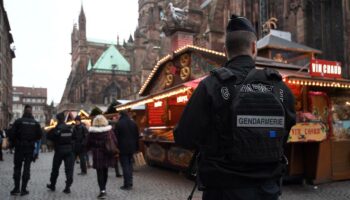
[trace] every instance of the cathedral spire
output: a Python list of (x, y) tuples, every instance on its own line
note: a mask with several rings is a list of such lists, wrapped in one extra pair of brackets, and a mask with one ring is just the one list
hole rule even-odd
[(81, 37), (81, 39), (85, 39), (86, 37), (86, 19), (83, 7), (83, 4), (81, 4), (81, 10), (79, 16), (79, 29)]
[(80, 15), (84, 15), (85, 17), (83, 6), (83, 2), (81, 2), (81, 8)]
[(128, 43), (133, 43), (134, 41), (131, 34), (130, 35), (128, 41)]

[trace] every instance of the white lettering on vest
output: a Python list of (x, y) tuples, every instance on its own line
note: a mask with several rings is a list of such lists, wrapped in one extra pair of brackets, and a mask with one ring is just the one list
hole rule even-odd
[(284, 124), (285, 120), (284, 116), (265, 116), (245, 115), (237, 115), (237, 127), (263, 127), (280, 128), (284, 128)]

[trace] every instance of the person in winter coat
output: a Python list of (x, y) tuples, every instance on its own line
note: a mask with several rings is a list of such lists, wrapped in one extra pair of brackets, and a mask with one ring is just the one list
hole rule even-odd
[[(121, 177), (123, 176), (120, 174), (119, 165), (119, 159), (120, 158), (116, 157), (116, 161), (115, 168), (116, 177), (120, 178)], [(117, 117), (113, 117), (112, 120), (109, 121), (109, 125), (111, 125), (113, 130), (115, 130), (115, 128), (117, 121)]]
[(84, 124), (80, 122), (82, 121), (81, 120), (80, 116), (77, 116), (75, 119), (75, 124), (74, 129), (73, 131), (75, 132), (77, 139), (76, 137), (75, 146), (75, 158), (78, 156), (80, 160), (80, 165), (81, 171), (82, 172), (77, 175), (86, 175), (87, 173), (87, 169), (86, 162), (85, 157), (86, 159), (86, 139), (88, 131)]
[(102, 115), (97, 115), (93, 121), (92, 127), (89, 128), (89, 133), (87, 141), (87, 150), (92, 151), (93, 163), (93, 168), (96, 169), (97, 175), (97, 179), (100, 190), (100, 195), (99, 193), (98, 198), (102, 199), (106, 198), (106, 187), (108, 175), (108, 168), (110, 167), (114, 168), (116, 159), (115, 160), (115, 155), (111, 154), (107, 152), (106, 144), (108, 139), (111, 138), (115, 144), (117, 144), (117, 140), (112, 129), (112, 125), (108, 125), (108, 120)]
[(116, 125), (115, 131), (118, 141), (120, 153), (120, 161), (122, 168), (124, 180), (124, 185), (119, 188), (124, 190), (128, 190), (132, 189), (133, 184), (133, 180), (132, 173), (133, 172), (132, 163), (133, 154), (138, 151), (139, 147), (138, 142), (139, 134), (139, 130), (135, 122), (131, 120), (127, 113), (123, 111), (119, 113), (120, 117), (118, 122)]

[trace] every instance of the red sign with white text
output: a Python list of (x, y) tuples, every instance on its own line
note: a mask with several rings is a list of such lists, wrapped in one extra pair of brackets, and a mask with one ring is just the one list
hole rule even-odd
[(341, 62), (323, 60), (317, 59), (312, 59), (310, 63), (310, 75), (313, 76), (323, 77), (336, 78), (341, 78), (341, 71), (342, 73)]

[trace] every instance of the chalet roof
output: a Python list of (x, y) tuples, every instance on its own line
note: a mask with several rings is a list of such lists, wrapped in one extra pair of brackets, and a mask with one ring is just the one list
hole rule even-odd
[(257, 42), (257, 46), (258, 50), (261, 50), (267, 48), (278, 49), (291, 51), (302, 52), (308, 53), (308, 52), (320, 54), (322, 51), (306, 46), (302, 44), (297, 43), (281, 38), (272, 34), (268, 34)]
[[(169, 54), (158, 61), (156, 65), (154, 67), (149, 76), (144, 83), (141, 88), (139, 92), (139, 95), (144, 95), (147, 88), (149, 88), (151, 81), (157, 76), (155, 76), (158, 72), (163, 64), (174, 58), (176, 56), (184, 53), (190, 51), (194, 51), (199, 53), (203, 55), (203, 56), (223, 65), (227, 60), (227, 59), (224, 53), (215, 51), (208, 49), (192, 45), (187, 45), (173, 52), (173, 54)], [(285, 69), (298, 70), (302, 68), (301, 66), (290, 64), (278, 62), (268, 58), (261, 57), (257, 57), (256, 61), (256, 65), (262, 67), (271, 67), (279, 69)]]
[[(121, 71), (130, 71), (130, 65), (126, 59), (123, 56), (117, 49), (114, 45), (111, 45), (100, 57), (97, 61), (92, 67), (91, 69), (98, 70), (106, 70), (110, 71), (114, 70)], [(91, 64), (90, 60), (89, 62), (89, 66)]]

